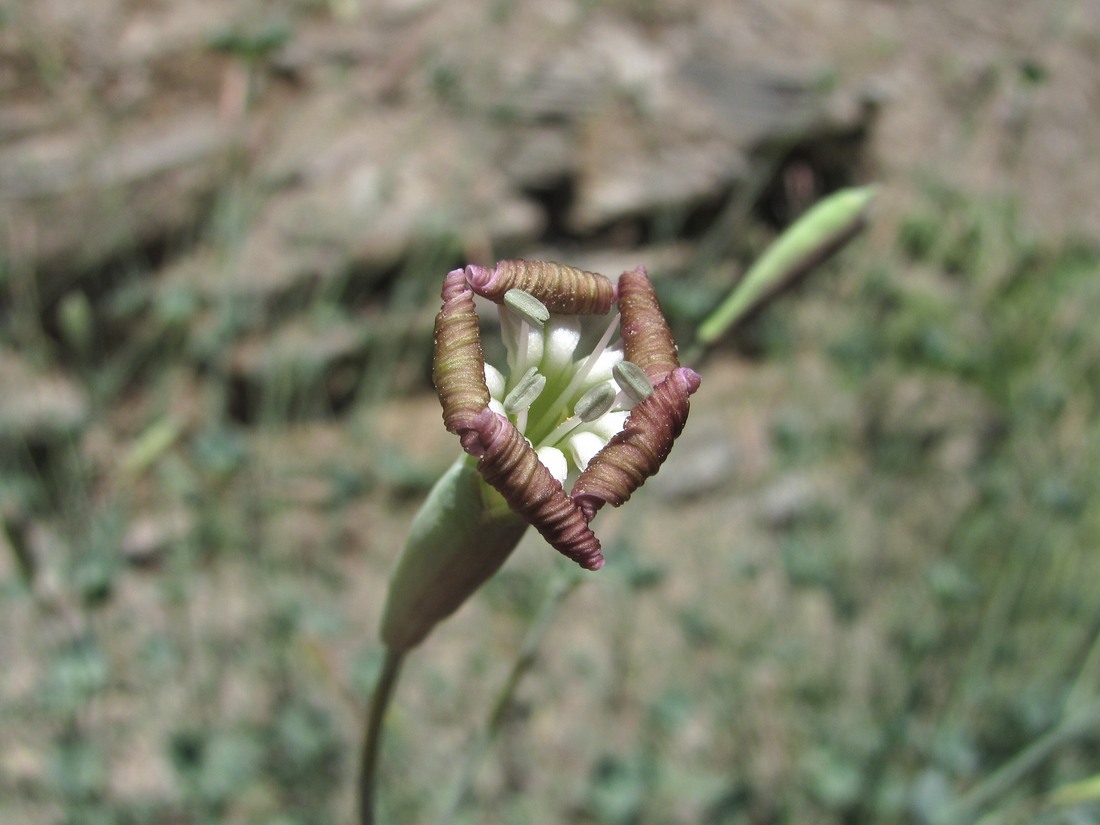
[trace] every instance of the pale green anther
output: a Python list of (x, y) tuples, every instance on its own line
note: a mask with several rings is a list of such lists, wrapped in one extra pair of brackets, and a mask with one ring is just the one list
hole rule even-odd
[(541, 328), (549, 319), (550, 313), (547, 307), (534, 296), (520, 289), (510, 289), (505, 294), (503, 300), (506, 306), (534, 327)]
[(643, 400), (653, 393), (653, 386), (643, 369), (634, 363), (624, 360), (614, 365), (612, 371), (615, 381), (631, 400), (636, 403)]
[(574, 413), (581, 421), (586, 423), (594, 421), (608, 412), (614, 404), (617, 393), (611, 384), (604, 382), (594, 386), (579, 399), (574, 408)]
[(512, 390), (508, 393), (503, 402), (504, 408), (507, 414), (512, 415), (522, 410), (528, 409), (539, 396), (547, 384), (547, 377), (539, 373), (536, 367), (530, 367)]

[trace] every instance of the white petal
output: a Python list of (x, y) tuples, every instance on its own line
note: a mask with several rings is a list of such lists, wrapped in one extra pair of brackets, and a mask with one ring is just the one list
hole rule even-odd
[(543, 354), (541, 372), (551, 378), (555, 377), (570, 365), (581, 337), (581, 322), (579, 316), (553, 316), (544, 329), (545, 348)]
[(519, 359), (517, 348), (519, 340), (518, 333), (514, 338), (505, 340), (508, 351), (508, 361), (512, 376), (517, 378), (526, 372), (529, 367), (540, 363), (543, 355), (543, 339), (542, 330), (532, 327), (528, 324), (527, 344), (525, 357)]
[(585, 431), (575, 432), (567, 438), (567, 444), (576, 465), (582, 471), (586, 468), (589, 462), (606, 444), (608, 440), (595, 433), (587, 430)]
[(610, 439), (624, 428), (626, 420), (629, 416), (629, 411), (613, 411), (588, 424), (584, 425), (585, 430), (596, 434), (606, 441)]
[(624, 359), (624, 355), (621, 346), (607, 347), (598, 357), (591, 370), (585, 380), (586, 387), (605, 381), (611, 380), (613, 367)]
[(564, 484), (568, 473), (568, 464), (564, 453), (555, 447), (545, 446), (537, 449), (536, 454), (543, 465), (545, 465), (555, 479)]
[(506, 417), (508, 417), (503, 404), (503, 402), (492, 397), (487, 407), (492, 411)]
[(485, 378), (491, 398), (497, 400), (502, 400), (506, 393), (506, 380), (503, 374), (496, 368), (489, 364), (485, 364)]
[[(499, 311), (501, 323), (501, 332), (507, 351), (507, 360), (510, 374), (517, 378), (525, 372), (529, 366), (540, 364), (543, 352), (543, 330), (521, 321), (511, 311), (501, 307)], [(519, 357), (520, 343), (520, 333), (523, 328), (527, 328), (527, 343), (523, 358)]]

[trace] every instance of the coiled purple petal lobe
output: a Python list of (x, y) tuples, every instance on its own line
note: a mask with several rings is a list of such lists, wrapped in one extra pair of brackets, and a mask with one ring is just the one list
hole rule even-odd
[(683, 430), (689, 411), (689, 397), (700, 386), (700, 378), (693, 370), (678, 367), (647, 397), (634, 406), (623, 430), (614, 436), (603, 449), (595, 455), (573, 486), (571, 496), (589, 522), (604, 503), (618, 506), (628, 500), (631, 495), (647, 478), (656, 473), (667, 456), (675, 439)]
[(527, 260), (506, 260), (498, 262), (494, 269), (470, 264), (466, 269), (466, 277), (474, 292), (499, 304), (509, 289), (519, 289), (537, 298), (553, 313), (590, 315), (608, 313), (615, 298), (615, 288), (611, 281), (602, 275), (551, 262)]
[(618, 282), (618, 298), (625, 359), (641, 367), (653, 385), (657, 386), (674, 370), (679, 367), (675, 344), (669, 327), (660, 309), (655, 291), (644, 267), (639, 266), (635, 270), (622, 273)]
[(433, 380), (441, 402), (445, 426), (451, 432), (460, 433), (466, 428), (469, 421), (489, 405), (490, 395), (485, 379), (485, 363), (480, 341), (479, 321), (473, 299), (473, 293), (466, 280), (464, 271), (459, 269), (449, 273), (445, 280), (442, 292), (443, 304), (435, 320), (433, 370)]
[(597, 570), (605, 564), (600, 544), (577, 505), (566, 495), (561, 484), (539, 460), (534, 450), (508, 419), (487, 409), (471, 421), (469, 430), (461, 440), (468, 453), (478, 457), (478, 469), (484, 479), (502, 495), (511, 509), (535, 527), (542, 536), (557, 550), (586, 569)]

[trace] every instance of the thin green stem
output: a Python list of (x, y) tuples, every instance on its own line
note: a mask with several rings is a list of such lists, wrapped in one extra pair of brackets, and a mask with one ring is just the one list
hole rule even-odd
[(450, 798), (439, 821), (441, 825), (450, 825), (456, 817), (468, 794), (475, 770), (488, 746), (496, 736), (521, 680), (531, 669), (537, 660), (542, 641), (560, 605), (582, 581), (582, 576), (569, 570), (558, 574), (552, 582), (541, 606), (526, 634), (508, 676), (497, 695), (485, 725), (475, 736), (467, 749), (461, 773), (454, 787)]
[(1058, 726), (1034, 741), (935, 818), (934, 822), (946, 825), (975, 821), (977, 814), (999, 797), (1005, 794), (1059, 749), (1094, 732), (1096, 724), (1100, 721), (1100, 702), (1066, 719)]
[(398, 678), (404, 658), (404, 651), (397, 651), (387, 648), (381, 671), (372, 697), (362, 743), (359, 780), (359, 825), (374, 825), (376, 812), (375, 795), (377, 780), (377, 769), (383, 724)]

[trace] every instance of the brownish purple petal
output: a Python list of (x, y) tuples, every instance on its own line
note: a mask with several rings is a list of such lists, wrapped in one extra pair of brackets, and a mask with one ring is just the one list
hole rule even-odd
[(535, 527), (554, 548), (586, 569), (597, 570), (604, 565), (600, 544), (577, 505), (566, 495), (561, 485), (541, 462), (533, 449), (510, 421), (486, 408), (470, 424), (470, 428), (462, 437), (463, 447), (478, 458), (478, 468), (484, 479), (504, 497), (510, 508)]
[(442, 405), (445, 425), (449, 431), (458, 433), (467, 428), (468, 422), (489, 406), (490, 397), (484, 374), (485, 363), (480, 341), (479, 322), (473, 299), (473, 293), (466, 281), (464, 270), (453, 270), (445, 279), (442, 295), (444, 302), (435, 320), (433, 370), (433, 380)]
[(634, 406), (625, 425), (591, 461), (573, 486), (571, 496), (589, 522), (604, 502), (619, 507), (650, 476), (656, 473), (668, 454), (676, 437), (681, 433), (689, 413), (689, 396), (699, 388), (700, 378), (693, 370), (678, 367), (646, 398)]
[(532, 295), (544, 304), (552, 313), (573, 314), (607, 314), (615, 298), (615, 288), (611, 281), (602, 275), (551, 262), (527, 260), (506, 260), (498, 262), (494, 269), (473, 265), (466, 267), (466, 277), (474, 292), (497, 303), (503, 302), (504, 295), (510, 289), (519, 289)]
[(618, 282), (618, 300), (621, 317), (620, 327), (624, 345), (624, 359), (640, 366), (654, 386), (660, 385), (671, 372), (679, 367), (675, 344), (671, 332), (659, 306), (656, 294), (644, 267), (640, 266), (634, 270), (622, 273)]

